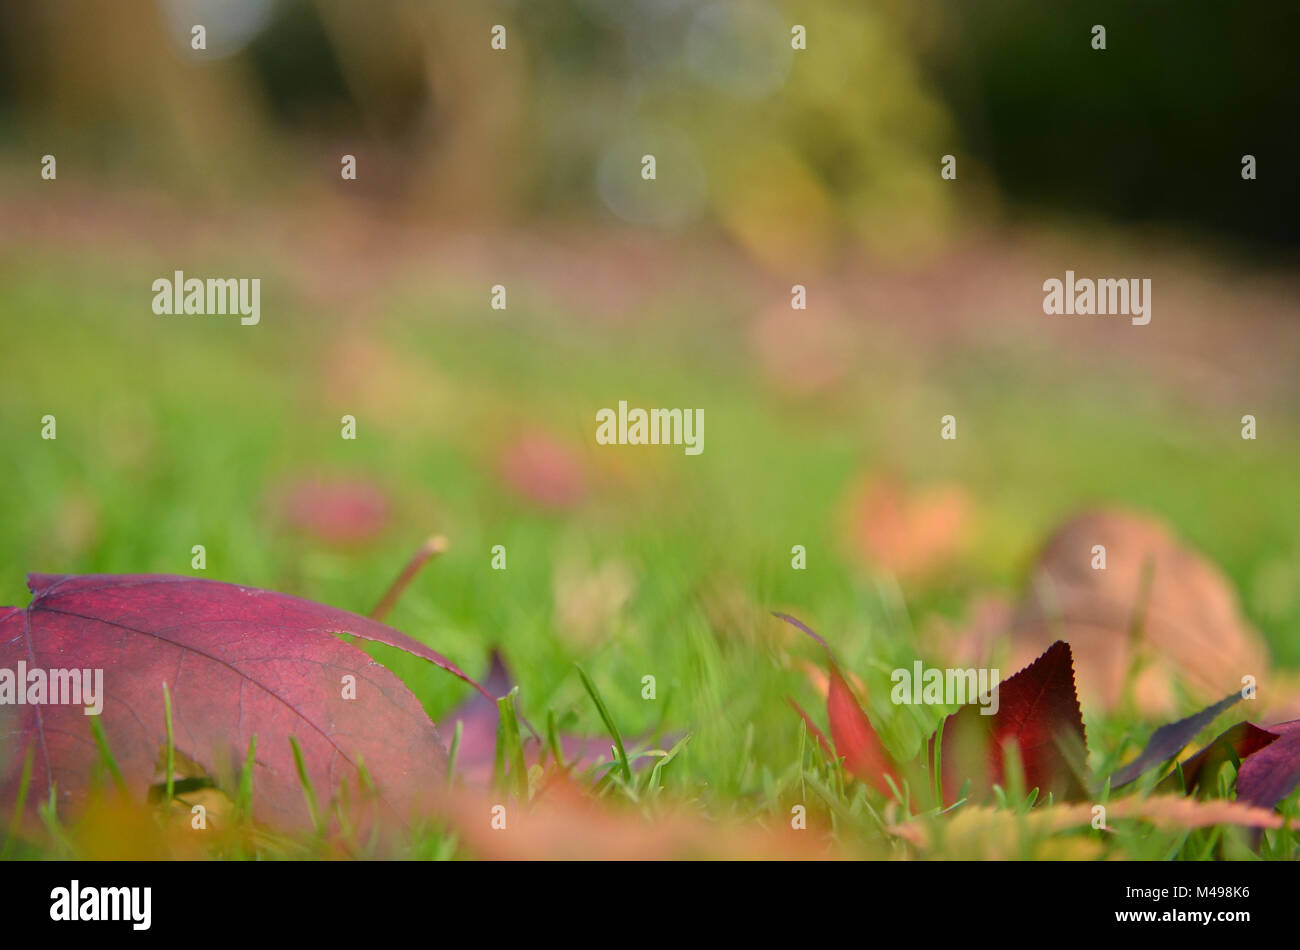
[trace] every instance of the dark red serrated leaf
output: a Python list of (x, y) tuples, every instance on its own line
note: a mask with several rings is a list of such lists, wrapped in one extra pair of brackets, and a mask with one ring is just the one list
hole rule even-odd
[[(892, 792), (887, 777), (897, 779), (894, 775), (895, 767), (864, 711), (842, 674), (825, 640), (802, 622), (787, 614), (777, 612), (775, 616), (797, 628), (818, 642), (826, 652), (829, 666), (829, 680), (827, 706), (831, 737), (836, 754), (844, 759), (845, 768), (855, 777), (871, 785), (885, 794)], [(825, 743), (824, 737), (814, 728), (814, 733), (821, 742)], [(808, 720), (796, 703), (795, 708)]]
[[(317, 796), (325, 803), (341, 781), (355, 781), (362, 761), (389, 811), (404, 821), (441, 785), (446, 755), (437, 731), (418, 701), (396, 676), (338, 635), (345, 634), (416, 654), (472, 684), (463, 671), (434, 651), (391, 628), (358, 615), (283, 594), (219, 582), (162, 575), (103, 575), (63, 576), (30, 574), (31, 605), (0, 614), (0, 667), (103, 669), (105, 698), (100, 722), (130, 795), (143, 803), (167, 740), (162, 685), (170, 689), (175, 749), (213, 774), (243, 762), (253, 734), (258, 737), (253, 779), (254, 817), (277, 826), (303, 826), (310, 820), (288, 738), (295, 736)], [(8, 755), (0, 765), (0, 801), (13, 802), (26, 749), (35, 755), (28, 803), (39, 801), (57, 786), (60, 808), (80, 802), (98, 755), (83, 708), (64, 705), (0, 706), (0, 730)], [(343, 698), (343, 676), (356, 678), (356, 699)]]
[(1236, 782), (1238, 801), (1244, 802), (1266, 808), (1272, 808), (1289, 795), (1300, 783), (1300, 719), (1269, 726), (1266, 731), (1275, 735), (1277, 739), (1253, 754), (1242, 763)]
[(1171, 760), (1198, 734), (1222, 713), (1242, 699), (1240, 691), (1234, 693), (1188, 717), (1160, 727), (1153, 732), (1144, 749), (1136, 758), (1111, 775), (1111, 788), (1117, 788), (1136, 779), (1148, 770)]
[[(1189, 794), (1201, 786), (1208, 786), (1216, 780), (1220, 767), (1234, 757), (1240, 762), (1274, 742), (1279, 737), (1248, 722), (1241, 722), (1227, 729), (1194, 755), (1181, 762), (1182, 786)], [(1174, 771), (1163, 779), (1157, 787), (1158, 792), (1180, 791), (1178, 772)]]
[[(1087, 793), (1083, 778), (1086, 737), (1076, 692), (1070, 646), (1059, 640), (1034, 662), (998, 685), (998, 711), (992, 716), (983, 715), (978, 702), (964, 706), (945, 720), (942, 737), (942, 781), (945, 804), (955, 802), (965, 781), (971, 782), (968, 798), (980, 801), (997, 785), (1004, 785), (1005, 744), (1012, 743), (1018, 748), (1026, 789), (1039, 788), (1039, 802), (1051, 794), (1056, 801), (1083, 799)], [(931, 758), (935, 740), (930, 738)]]

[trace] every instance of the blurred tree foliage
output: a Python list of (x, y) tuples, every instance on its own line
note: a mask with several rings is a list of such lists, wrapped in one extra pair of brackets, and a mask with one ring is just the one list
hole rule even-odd
[[(678, 228), (701, 222), (722, 228), (768, 265), (801, 271), (826, 263), (847, 236), (891, 252), (938, 236), (951, 212), (937, 172), (939, 155), (952, 144), (944, 109), (925, 93), (896, 21), (852, 0), (780, 4), (774, 0), (553, 0), (547, 3), (413, 2), (409, 0), (175, 0), (125, 5), (92, 0), (53, 0), (46, 4), (4, 9), (4, 137), (21, 147), (56, 150), (64, 168), (80, 166), (192, 191), (255, 197), (316, 177), (345, 150), (361, 156), (360, 190), (396, 198), (414, 213), (463, 214), (481, 221), (535, 213), (614, 215), (636, 223)], [(241, 6), (266, 22), (249, 41), (228, 50), (219, 43)], [(210, 51), (189, 49), (189, 22), (206, 22)], [(657, 156), (657, 178), (651, 191), (639, 175), (644, 153)], [(505, 53), (489, 48), (490, 28), (500, 22), (509, 30)], [(810, 51), (793, 50), (791, 27), (806, 26)]]
[[(539, 213), (617, 218), (672, 229), (701, 224), (724, 231), (771, 268), (805, 275), (833, 261), (845, 243), (903, 257), (940, 242), (960, 217), (996, 214), (995, 191), (1035, 205), (1196, 224), (1272, 241), (1295, 241), (1296, 191), (1282, 171), (1298, 90), (1293, 67), (1299, 4), (1228, 9), (1208, 2), (881, 0), (474, 0), (162, 0), (125, 4), (102, 0), (50, 0), (0, 7), (0, 136), (14, 160), (53, 150), (62, 164), (208, 196), (295, 196), (336, 183), (339, 154), (358, 154), (362, 175), (351, 192), (382, 196), (410, 214), (505, 220)], [(1262, 180), (1242, 189), (1240, 155), (1258, 155)], [(940, 157), (957, 154), (960, 189), (939, 179)], [(208, 25), (209, 51), (189, 49), (189, 23)], [(657, 179), (650, 190), (640, 178), (642, 154), (657, 156)], [(509, 30), (505, 53), (489, 48), (490, 28), (500, 22)], [(1093, 22), (1108, 24), (1108, 50), (1088, 46)], [(792, 25), (806, 26), (808, 50), (791, 49)]]

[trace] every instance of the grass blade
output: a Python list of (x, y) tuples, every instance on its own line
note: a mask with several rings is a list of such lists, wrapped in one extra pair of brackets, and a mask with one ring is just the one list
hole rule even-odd
[(16, 838), (19, 826), (24, 809), (32, 772), (34, 757), (34, 748), (30, 744), (27, 749), (14, 809), (11, 818), (3, 848), (0, 848), (0, 860), (4, 860), (8, 856), (12, 843)]
[(168, 685), (164, 681), (162, 685), (164, 700), (165, 723), (167, 739), (166, 750), (166, 759), (165, 800), (166, 806), (170, 807), (174, 794), (175, 751), (171, 700)]
[(447, 785), (449, 788), (453, 786), (456, 765), (464, 728), (464, 721), (458, 719), (449, 750), (447, 768)]
[(253, 769), (257, 737), (255, 733), (251, 737), (243, 769), (240, 775), (237, 797), (237, 808), (240, 815), (245, 819), (251, 817), (252, 807)]
[(620, 734), (607, 708), (594, 683), (582, 668), (576, 662), (575, 666), (586, 690), (595, 704), (605, 726), (614, 742), (615, 749), (623, 774), (624, 780), (630, 785), (632, 781), (632, 772)]
[(508, 693), (497, 700), (501, 727), (499, 735), (501, 748), (500, 754), (509, 765), (509, 776), (513, 781), (515, 795), (522, 801), (527, 799), (529, 790), (527, 770), (524, 757), (518, 718), (516, 714), (515, 699), (518, 690), (517, 686)]
[(681, 739), (668, 751), (662, 754), (651, 770), (644, 790), (650, 794), (658, 794), (662, 771), (678, 754), (691, 738), (690, 733)]
[(553, 710), (547, 709), (547, 745), (558, 769), (564, 770), (565, 766), (562, 743), (560, 739), (557, 721)]
[(302, 787), (313, 825), (317, 830), (321, 832), (320, 818), (318, 806), (313, 788), (307, 772), (299, 744), (295, 736), (290, 736), (289, 739), (299, 780)]
[(90, 727), (97, 747), (104, 762), (107, 766), (113, 779), (116, 789), (123, 795), (127, 794), (125, 781), (115, 760), (110, 750), (102, 724), (99, 716), (91, 716), (90, 721)]

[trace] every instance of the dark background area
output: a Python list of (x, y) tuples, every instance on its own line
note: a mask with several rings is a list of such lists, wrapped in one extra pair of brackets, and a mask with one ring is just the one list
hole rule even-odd
[[(1128, 221), (1184, 225), (1261, 242), (1294, 246), (1300, 237), (1294, 124), (1300, 113), (1300, 4), (1285, 2), (1242, 5), (1206, 2), (1104, 0), (1086, 3), (992, 0), (982, 3), (941, 3), (948, 24), (940, 41), (924, 53), (927, 71), (936, 78), (965, 141), (994, 169), (1000, 189), (1015, 202)], [(1079, 39), (1090, 34), (1093, 23), (1107, 26), (1107, 50), (1095, 51)], [(1240, 177), (1242, 154), (1256, 155), (1258, 180), (1249, 183)]]

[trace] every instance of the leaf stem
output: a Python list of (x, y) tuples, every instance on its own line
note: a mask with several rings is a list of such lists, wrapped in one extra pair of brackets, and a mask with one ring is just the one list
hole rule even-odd
[(372, 620), (381, 621), (389, 614), (405, 590), (425, 563), (433, 557), (445, 553), (449, 546), (446, 538), (440, 535), (434, 535), (427, 539), (413, 555), (401, 573), (381, 598), (369, 615)]

